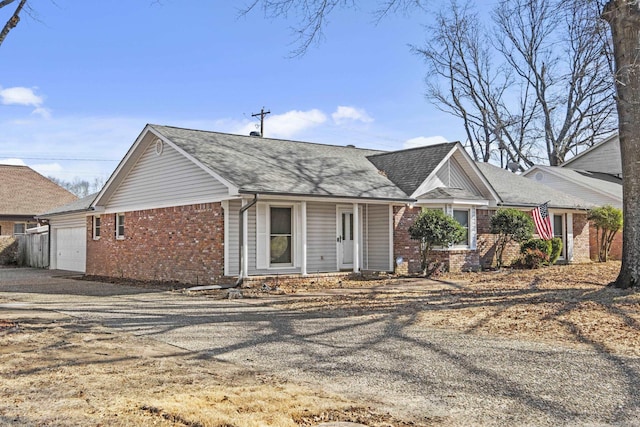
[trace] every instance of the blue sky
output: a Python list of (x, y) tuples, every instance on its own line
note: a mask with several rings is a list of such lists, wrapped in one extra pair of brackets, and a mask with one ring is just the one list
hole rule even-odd
[[(460, 124), (428, 103), (424, 96), (426, 67), (420, 58), (410, 52), (409, 44), (420, 45), (425, 38), (426, 13), (390, 16), (376, 25), (369, 10), (344, 10), (331, 17), (324, 41), (300, 58), (289, 58), (294, 40), (289, 27), (295, 21), (265, 19), (259, 10), (244, 18), (237, 15), (243, 1), (165, 0), (130, 0), (126, 2), (74, 0), (32, 1), (37, 17), (25, 16), (0, 47), (0, 162), (28, 165), (45, 175), (66, 179), (107, 179), (147, 122), (247, 135), (259, 122), (250, 116), (264, 107), (272, 112), (265, 120), (265, 136), (271, 137), (390, 150), (402, 149), (414, 144), (464, 138)], [(9, 10), (0, 12), (0, 22), (7, 22)]]

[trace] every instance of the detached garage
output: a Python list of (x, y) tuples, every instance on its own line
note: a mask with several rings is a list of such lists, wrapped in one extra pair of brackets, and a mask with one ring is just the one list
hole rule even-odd
[(86, 269), (86, 241), (87, 237), (86, 218), (89, 207), (95, 198), (95, 193), (75, 202), (60, 207), (53, 211), (38, 216), (39, 219), (44, 219), (49, 221), (50, 233), (50, 269), (66, 270), (85, 273)]

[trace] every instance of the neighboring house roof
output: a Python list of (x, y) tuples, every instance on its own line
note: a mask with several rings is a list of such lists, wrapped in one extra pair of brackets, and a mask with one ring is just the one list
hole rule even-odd
[(400, 151), (379, 153), (369, 156), (369, 160), (393, 182), (408, 195), (413, 194), (419, 187), (434, 171), (451, 152), (458, 143), (453, 142), (414, 148)]
[(59, 206), (46, 212), (39, 214), (38, 217), (46, 219), (52, 216), (67, 214), (78, 212), (83, 212), (89, 210), (98, 193), (94, 193), (89, 195), (71, 202), (64, 205)]
[(78, 199), (75, 195), (26, 166), (0, 165), (0, 215), (32, 216)]
[(535, 180), (536, 171), (543, 171), (561, 178), (564, 180), (585, 188), (591, 191), (595, 191), (618, 200), (622, 201), (622, 179), (614, 175), (610, 174), (577, 170), (567, 168), (537, 165), (525, 172), (525, 175)]
[(557, 190), (545, 185), (490, 164), (478, 162), (476, 164), (499, 195), (502, 200), (502, 205), (519, 206), (535, 206), (548, 201), (551, 208), (589, 209), (595, 206), (591, 203)]
[(148, 125), (149, 129), (169, 142), (236, 187), (239, 193), (259, 193), (382, 199), (395, 200), (407, 200), (408, 196), (383, 174), (379, 172), (374, 164), (367, 160), (367, 156), (378, 154), (380, 151), (357, 148), (236, 135), (155, 125)]

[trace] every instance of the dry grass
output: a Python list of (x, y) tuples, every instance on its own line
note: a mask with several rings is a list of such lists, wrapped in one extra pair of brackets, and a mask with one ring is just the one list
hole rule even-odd
[[(0, 425), (189, 426), (311, 426), (324, 421), (351, 421), (373, 426), (426, 425), (397, 419), (353, 401), (209, 359), (203, 354), (189, 353), (155, 341), (114, 332), (95, 324), (80, 323), (61, 316), (56, 319), (37, 317), (18, 320), (7, 316), (8, 320), (0, 321)], [(387, 278), (375, 281), (343, 280), (342, 289), (327, 289), (317, 284), (307, 289), (295, 288), (296, 295), (286, 307), (304, 311), (327, 310), (347, 314), (372, 313), (411, 317), (418, 327), (443, 328), (467, 333), (546, 341), (568, 346), (588, 346), (612, 353), (640, 357), (640, 293), (609, 288), (604, 286), (616, 277), (620, 263), (552, 267), (530, 271), (520, 270), (444, 275), (433, 281)], [(288, 292), (284, 283), (280, 292)], [(434, 418), (430, 425), (440, 422)]]
[(82, 325), (68, 319), (61, 318), (55, 321), (0, 322), (0, 425), (47, 426), (247, 426), (312, 426), (321, 421), (366, 421), (369, 426), (394, 426), (413, 425), (345, 399), (268, 376), (207, 359), (205, 355), (189, 353), (158, 342), (111, 331), (96, 325)]
[(630, 356), (640, 356), (640, 292), (632, 290), (621, 290), (605, 286), (615, 279), (620, 268), (620, 262), (609, 262), (578, 265), (555, 266), (534, 270), (507, 270), (492, 272), (446, 274), (432, 281), (417, 279), (403, 280), (391, 279), (381, 280), (372, 292), (356, 292), (368, 282), (350, 281), (342, 284), (353, 291), (302, 299), (291, 304), (295, 308), (301, 310), (316, 310), (323, 309), (364, 311), (369, 310), (398, 313), (417, 314), (417, 322), (425, 326), (456, 330), (469, 333), (561, 343), (565, 345), (589, 346), (613, 353)]

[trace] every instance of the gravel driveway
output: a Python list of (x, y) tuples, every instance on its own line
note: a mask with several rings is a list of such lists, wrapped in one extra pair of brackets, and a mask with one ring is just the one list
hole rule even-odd
[(208, 359), (223, 360), (280, 375), (303, 383), (320, 384), (327, 390), (368, 400), (374, 406), (397, 415), (432, 419), (440, 416), (445, 424), (456, 425), (640, 426), (640, 359), (615, 356), (597, 349), (583, 350), (532, 342), (486, 337), (419, 327), (411, 313), (350, 312), (329, 308), (301, 312), (287, 308), (289, 299), (301, 296), (280, 296), (264, 298), (223, 300), (71, 279), (57, 272), (23, 269), (0, 269), (0, 296), (12, 301), (0, 305), (0, 318), (3, 308), (24, 309), (26, 318), (31, 310), (50, 310), (155, 339), (191, 351), (204, 362)]

